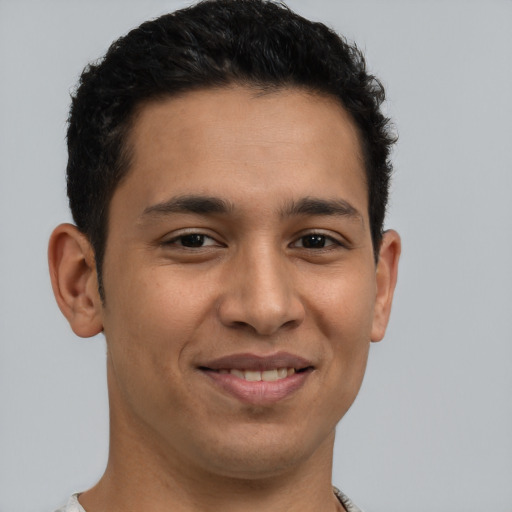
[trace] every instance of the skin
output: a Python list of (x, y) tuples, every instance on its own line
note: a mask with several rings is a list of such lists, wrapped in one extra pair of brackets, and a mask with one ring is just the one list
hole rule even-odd
[[(60, 307), (78, 336), (91, 336), (103, 330), (107, 341), (107, 365), (111, 420), (111, 442), (108, 467), (99, 484), (79, 497), (87, 512), (144, 510), (209, 511), (296, 510), (300, 511), (341, 510), (331, 491), (332, 456), (335, 426), (354, 401), (363, 379), (370, 343), (384, 337), (396, 279), (401, 240), (394, 231), (386, 232), (375, 264), (368, 217), (368, 199), (359, 141), (353, 122), (336, 100), (291, 89), (264, 94), (241, 86), (191, 92), (179, 97), (145, 104), (139, 110), (130, 137), (133, 158), (129, 173), (116, 190), (110, 204), (108, 241), (104, 261), (105, 304), (98, 295), (93, 252), (86, 238), (69, 224), (58, 226), (51, 237), (49, 254), (52, 283)], [(247, 403), (220, 390), (198, 367), (202, 362), (236, 353), (270, 355), (282, 350), (307, 359), (314, 367), (299, 389), (275, 403)], [(174, 199), (192, 195), (218, 198), (228, 205), (227, 211), (202, 213), (176, 210)], [(290, 207), (308, 198), (345, 203), (345, 212), (296, 212)]]

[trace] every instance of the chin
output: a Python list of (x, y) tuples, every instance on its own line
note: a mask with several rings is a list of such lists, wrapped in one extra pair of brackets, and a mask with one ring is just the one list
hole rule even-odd
[(294, 436), (294, 432), (276, 432), (272, 429), (268, 430), (260, 425), (255, 425), (255, 429), (249, 429), (237, 435), (233, 434), (229, 438), (208, 444), (198, 457), (200, 463), (207, 471), (224, 477), (245, 480), (261, 480), (286, 474), (303, 465), (309, 460), (332, 450), (334, 439), (334, 429), (325, 436), (304, 435)]
[(273, 478), (291, 471), (296, 467), (300, 465), (302, 458), (296, 453), (291, 453), (283, 452), (279, 453), (261, 450), (257, 453), (236, 453), (224, 454), (208, 461), (209, 466), (208, 470), (214, 474), (224, 477), (240, 480), (263, 480), (269, 478)]

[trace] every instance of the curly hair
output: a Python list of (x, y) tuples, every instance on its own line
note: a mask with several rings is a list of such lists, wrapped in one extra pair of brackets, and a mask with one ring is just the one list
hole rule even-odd
[(72, 100), (67, 135), (68, 150), (67, 185), (70, 208), (77, 227), (88, 236), (95, 253), (100, 292), (103, 298), (101, 272), (107, 237), (109, 203), (116, 188), (130, 168), (130, 149), (126, 142), (137, 107), (149, 100), (167, 97), (194, 90), (237, 84), (265, 89), (300, 88), (338, 99), (357, 125), (364, 160), (368, 192), (369, 218), (374, 252), (377, 259), (382, 234), (391, 172), (390, 149), (396, 139), (392, 133), (389, 121), (380, 110), (385, 94), (381, 83), (367, 71), (364, 57), (357, 47), (321, 23), (309, 21), (290, 10), (286, 5), (266, 0), (205, 0), (195, 5), (144, 23), (113, 43), (104, 57), (84, 69)]

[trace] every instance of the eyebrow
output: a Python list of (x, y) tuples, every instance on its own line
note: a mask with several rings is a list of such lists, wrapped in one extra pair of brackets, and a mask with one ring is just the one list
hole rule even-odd
[(220, 198), (211, 196), (191, 195), (173, 197), (168, 200), (148, 207), (143, 211), (142, 216), (176, 213), (191, 213), (207, 215), (208, 214), (221, 214), (228, 213), (234, 209), (232, 204)]
[(363, 221), (363, 216), (357, 209), (344, 199), (335, 199), (329, 200), (312, 197), (307, 197), (297, 201), (291, 201), (280, 213), (282, 217), (297, 216), (341, 216)]
[[(232, 212), (235, 208), (233, 204), (223, 199), (213, 196), (191, 195), (184, 195), (171, 198), (163, 202), (145, 208), (145, 209), (140, 217), (165, 215), (175, 213), (190, 213), (202, 215), (215, 214), (226, 214)], [(363, 221), (363, 217), (361, 213), (347, 201), (343, 199), (324, 199), (312, 197), (306, 197), (296, 201), (291, 201), (283, 208), (279, 212), (280, 216), (284, 218), (296, 216), (340, 216)]]

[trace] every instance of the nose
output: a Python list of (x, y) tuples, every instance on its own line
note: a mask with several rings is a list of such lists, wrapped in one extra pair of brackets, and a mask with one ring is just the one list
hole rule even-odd
[(225, 325), (232, 328), (244, 328), (263, 336), (270, 336), (284, 329), (291, 329), (297, 327), (303, 322), (305, 315), (304, 306), (296, 289), (296, 284), (293, 278), (292, 263), (276, 248), (264, 247), (257, 250), (251, 250), (243, 251), (230, 266), (225, 279), (224, 288), (218, 308), (218, 312), (221, 322)]

